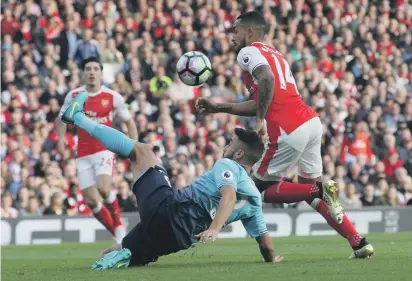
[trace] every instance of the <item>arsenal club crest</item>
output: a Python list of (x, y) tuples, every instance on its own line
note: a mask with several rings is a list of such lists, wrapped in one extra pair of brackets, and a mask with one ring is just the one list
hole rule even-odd
[(104, 99), (101, 101), (101, 105), (104, 107), (107, 107), (109, 104), (109, 100)]

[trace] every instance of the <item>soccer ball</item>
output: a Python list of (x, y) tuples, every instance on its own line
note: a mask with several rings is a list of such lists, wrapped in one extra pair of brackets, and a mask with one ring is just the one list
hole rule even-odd
[(191, 51), (193, 52), (188, 52), (181, 56), (178, 61), (176, 66), (176, 70), (178, 74), (181, 81), (187, 85), (192, 86), (199, 86), (206, 82), (209, 78), (211, 74), (211, 64), (207, 56), (200, 52), (196, 51)]

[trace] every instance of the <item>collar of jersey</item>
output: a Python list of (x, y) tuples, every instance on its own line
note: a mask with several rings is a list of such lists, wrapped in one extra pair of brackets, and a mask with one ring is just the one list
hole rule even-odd
[(264, 45), (267, 45), (265, 43), (257, 41), (256, 41), (252, 43), (251, 42), (250, 46), (256, 43)]
[[(103, 87), (102, 85), (97, 91), (92, 93), (88, 93), (89, 96), (96, 96), (97, 95), (102, 91)], [(84, 89), (87, 90), (87, 88), (88, 87), (84, 86)]]

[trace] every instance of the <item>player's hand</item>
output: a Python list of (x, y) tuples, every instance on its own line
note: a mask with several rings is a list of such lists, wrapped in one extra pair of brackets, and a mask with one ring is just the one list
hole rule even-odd
[(218, 113), (217, 103), (211, 101), (204, 98), (200, 98), (196, 101), (195, 106), (196, 110), (201, 114), (207, 114), (214, 113)]
[(266, 123), (264, 119), (256, 119), (256, 122), (254, 131), (260, 136), (263, 141), (267, 134), (267, 132)]
[(205, 243), (210, 241), (214, 242), (217, 239), (218, 235), (218, 231), (212, 229), (208, 229), (208, 230), (202, 232), (194, 236), (198, 238), (199, 238), (200, 242)]

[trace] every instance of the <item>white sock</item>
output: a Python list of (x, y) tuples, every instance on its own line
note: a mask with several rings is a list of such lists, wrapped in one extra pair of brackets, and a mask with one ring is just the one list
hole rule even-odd
[(318, 211), (318, 205), (321, 199), (317, 198), (313, 199), (313, 200), (310, 205), (315, 211)]
[(99, 213), (103, 206), (101, 202), (99, 202), (96, 207), (92, 209), (92, 212), (96, 214)]
[(111, 191), (109, 195), (105, 200), (105, 203), (110, 204), (114, 202), (116, 198), (116, 196), (115, 192)]

